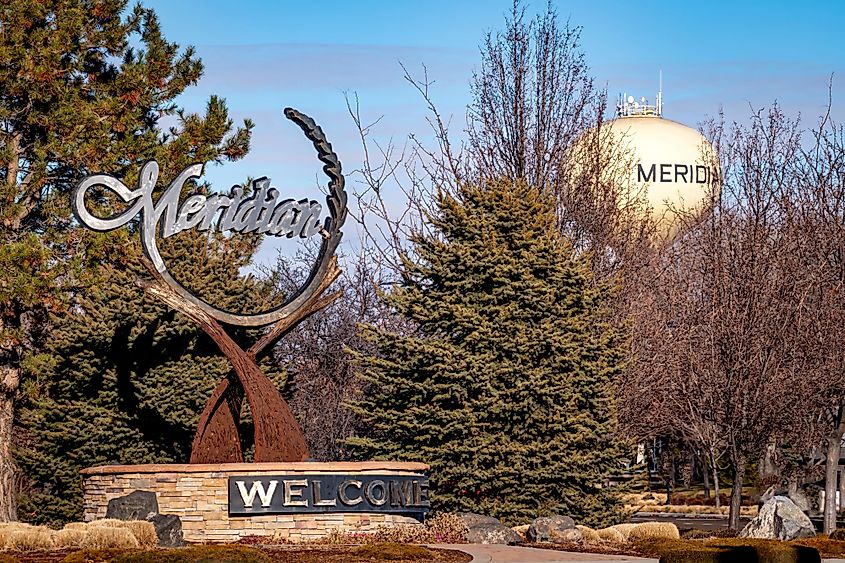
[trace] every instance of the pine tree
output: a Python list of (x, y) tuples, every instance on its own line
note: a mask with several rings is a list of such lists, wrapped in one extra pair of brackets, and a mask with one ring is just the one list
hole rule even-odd
[(357, 355), (373, 391), (354, 407), (369, 427), (367, 435), (349, 440), (362, 459), (419, 460), (430, 464), (432, 505), (441, 510), (482, 512), (515, 524), (543, 514), (563, 513), (587, 523), (604, 523), (618, 516), (618, 495), (601, 485), (622, 456), (621, 444), (615, 440), (614, 385), (626, 351), (620, 329), (608, 320), (606, 302), (611, 288), (594, 282), (587, 258), (575, 256), (569, 243), (554, 226), (554, 202), (538, 190), (521, 183), (494, 181), (482, 186), (462, 186), (456, 196), (440, 194), (437, 215), (431, 219), (434, 235), (419, 235), (412, 241), (419, 258), (408, 262), (406, 279), (385, 296), (388, 304), (415, 328), (410, 334), (399, 334), (371, 326), (365, 328), (366, 338), (378, 349), (376, 355)]
[[(92, 288), (71, 314), (58, 319), (40, 377), (29, 383), (20, 417), (25, 443), (15, 452), (28, 485), (20, 499), (19, 518), (45, 524), (57, 524), (82, 518), (82, 481), (79, 471), (95, 464), (186, 463), (198, 418), (211, 391), (232, 369), (217, 347), (192, 321), (151, 297), (136, 285), (136, 279), (147, 277), (133, 246), (124, 263), (102, 265), (103, 283)], [(256, 282), (239, 278), (239, 269), (248, 263), (255, 246), (222, 236), (210, 246), (205, 235), (187, 231), (166, 245), (166, 258), (175, 277), (217, 305), (238, 311), (265, 305), (257, 302), (267, 292)], [(284, 387), (284, 375), (267, 364), (264, 371), (279, 386)]]
[[(211, 97), (204, 115), (185, 113), (173, 101), (200, 78), (203, 66), (191, 48), (183, 50), (163, 37), (155, 13), (138, 5), (130, 9), (126, 0), (5, 0), (0, 8), (0, 249), (0, 479), (0, 521), (15, 520), (15, 467), (11, 450), (15, 406), (30, 374), (37, 374), (45, 360), (36, 355), (48, 336), (50, 315), (68, 308), (68, 296), (97, 281), (85, 278), (85, 262), (118, 261), (125, 234), (80, 233), (70, 218), (69, 191), (88, 173), (110, 172), (131, 185), (142, 162), (155, 157), (162, 167), (160, 182), (166, 184), (189, 163), (238, 159), (248, 150), (251, 122), (234, 129), (222, 98)], [(163, 131), (160, 120), (169, 119), (171, 127)]]

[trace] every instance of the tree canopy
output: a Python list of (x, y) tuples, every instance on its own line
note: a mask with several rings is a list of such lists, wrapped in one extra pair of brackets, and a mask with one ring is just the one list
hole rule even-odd
[(609, 285), (595, 283), (585, 257), (575, 257), (571, 245), (554, 226), (554, 201), (551, 195), (522, 183), (500, 180), (477, 186), (463, 185), (454, 196), (441, 192), (431, 235), (418, 235), (413, 242), (420, 260), (407, 263), (405, 282), (384, 295), (388, 304), (414, 327), (410, 333), (397, 333), (374, 326), (365, 327), (365, 337), (375, 345), (377, 353), (358, 357), (372, 390), (355, 408), (369, 432), (350, 441), (363, 458), (414, 460), (431, 464), (432, 501), (438, 509), (480, 512), (520, 523), (541, 514), (566, 513), (584, 522), (599, 523), (616, 517), (616, 494), (601, 486), (621, 455), (620, 443), (614, 440), (614, 388), (626, 351), (621, 331), (606, 317)]

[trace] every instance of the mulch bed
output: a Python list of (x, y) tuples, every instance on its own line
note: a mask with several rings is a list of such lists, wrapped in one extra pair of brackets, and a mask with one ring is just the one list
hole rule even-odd
[(595, 554), (637, 556), (641, 555), (636, 550), (632, 544), (626, 544), (622, 546), (616, 547), (606, 543), (601, 544), (595, 543), (566, 542), (556, 543), (549, 543), (543, 542), (537, 543), (525, 542), (522, 546), (542, 549)]
[[(366, 563), (372, 563), (376, 559), (356, 557), (350, 554), (351, 546), (343, 546), (329, 545), (327, 546), (310, 546), (306, 548), (299, 546), (252, 546), (260, 549), (275, 562), (282, 563)], [(426, 563), (430, 562), (445, 563), (469, 563), (473, 557), (461, 551), (435, 548), (427, 548), (436, 554), (436, 559), (424, 560), (390, 560), (399, 563)]]
[[(349, 552), (356, 546), (333, 545), (304, 547), (295, 545), (285, 546), (273, 546), (253, 545), (254, 548), (259, 549), (276, 563), (372, 563), (378, 559), (356, 557)], [(472, 556), (460, 551), (435, 548), (427, 548), (436, 555), (434, 559), (416, 559), (412, 560), (402, 559), (390, 559), (394, 563), (467, 563), (472, 560)], [(22, 563), (58, 563), (75, 550), (19, 553), (5, 551), (5, 555), (13, 557)]]

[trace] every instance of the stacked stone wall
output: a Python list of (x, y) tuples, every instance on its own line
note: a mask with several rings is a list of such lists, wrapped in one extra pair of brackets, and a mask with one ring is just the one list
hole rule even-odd
[(418, 463), (327, 463), (306, 462), (298, 463), (147, 465), (94, 467), (83, 470), (84, 486), (84, 519), (88, 521), (105, 518), (109, 501), (138, 490), (155, 492), (160, 513), (176, 515), (181, 519), (184, 539), (189, 542), (232, 542), (246, 536), (273, 536), (279, 539), (297, 542), (321, 538), (334, 531), (373, 531), (382, 526), (421, 523), (415, 517), (405, 514), (343, 512), (232, 516), (228, 513), (228, 477), (233, 476), (294, 475), (301, 474), (345, 474), (412, 475), (426, 472), (429, 466)]

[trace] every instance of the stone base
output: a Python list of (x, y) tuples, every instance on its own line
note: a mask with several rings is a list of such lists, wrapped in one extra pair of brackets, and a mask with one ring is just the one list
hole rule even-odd
[(229, 477), (240, 476), (313, 475), (317, 474), (355, 476), (375, 475), (396, 476), (418, 475), (427, 471), (428, 466), (420, 463), (359, 462), (303, 463), (286, 463), (198, 464), (101, 466), (84, 469), (84, 521), (105, 518), (109, 501), (138, 490), (155, 492), (160, 514), (177, 515), (181, 520), (184, 539), (189, 542), (233, 542), (245, 536), (272, 536), (294, 542), (321, 538), (333, 531), (373, 531), (379, 527), (402, 524), (420, 524), (419, 515), (381, 512), (341, 512), (229, 515)]

